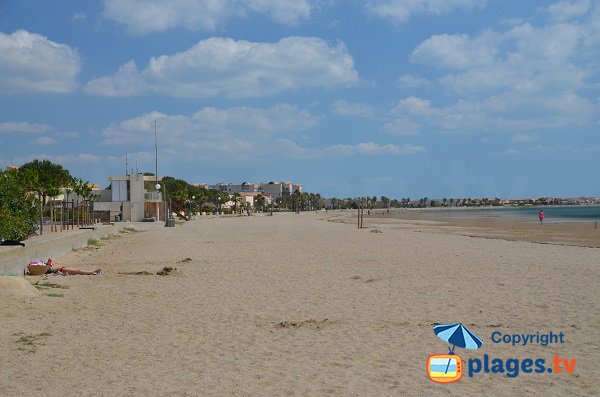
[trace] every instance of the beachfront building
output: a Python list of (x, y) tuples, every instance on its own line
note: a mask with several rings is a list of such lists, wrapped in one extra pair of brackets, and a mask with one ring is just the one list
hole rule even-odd
[(275, 201), (280, 198), (289, 199), (293, 193), (297, 191), (301, 193), (302, 191), (302, 185), (291, 182), (275, 182), (261, 183), (257, 184), (248, 182), (243, 182), (242, 184), (220, 183), (212, 185), (208, 185), (209, 189), (217, 190), (225, 192), (231, 195), (243, 193), (260, 193), (266, 197), (271, 197), (271, 200)]
[(270, 195), (259, 192), (239, 192), (240, 197), (240, 201), (241, 205), (245, 207), (247, 203), (251, 208), (258, 208), (257, 197), (261, 196), (264, 197), (264, 205), (270, 205), (273, 201), (272, 196)]
[(274, 201), (278, 199), (281, 198), (288, 199), (295, 191), (302, 192), (302, 184), (295, 184), (292, 182), (270, 182), (268, 183), (263, 183), (259, 184), (259, 191), (266, 195), (270, 195)]
[(208, 188), (214, 190), (219, 190), (225, 192), (229, 194), (233, 194), (245, 192), (248, 193), (259, 192), (259, 185), (257, 184), (246, 182), (241, 183), (243, 184), (220, 183), (213, 185), (209, 185)]
[(138, 222), (146, 220), (165, 221), (164, 210), (163, 193), (154, 189), (146, 189), (146, 184), (150, 185), (154, 185), (156, 181), (160, 182), (163, 178), (154, 176), (145, 176), (140, 173), (124, 176), (113, 176), (109, 177), (110, 184), (108, 188), (93, 193), (99, 194), (100, 198), (94, 202), (94, 211), (107, 213), (107, 217), (112, 221), (129, 221)]

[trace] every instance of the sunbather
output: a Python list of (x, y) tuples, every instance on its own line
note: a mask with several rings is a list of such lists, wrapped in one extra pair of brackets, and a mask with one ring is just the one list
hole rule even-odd
[(47, 273), (57, 273), (59, 272), (65, 275), (99, 275), (102, 271), (102, 267), (92, 271), (87, 271), (75, 268), (66, 267), (62, 266), (59, 266), (55, 268), (52, 267), (52, 260), (48, 258), (46, 265), (51, 266)]

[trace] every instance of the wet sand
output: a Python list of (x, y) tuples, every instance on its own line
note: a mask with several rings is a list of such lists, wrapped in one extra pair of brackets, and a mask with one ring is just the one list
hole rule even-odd
[[(454, 234), (476, 237), (551, 244), (580, 246), (600, 248), (600, 227), (594, 228), (594, 221), (570, 221), (562, 219), (546, 219), (542, 226), (535, 218), (530, 219), (514, 217), (485, 217), (485, 209), (477, 210), (470, 210), (472, 215), (465, 217), (451, 217), (445, 216), (449, 210), (441, 211), (428, 209), (424, 210), (412, 209), (408, 210), (393, 210), (389, 212), (382, 210), (373, 210), (370, 215), (365, 215), (364, 226), (382, 224), (396, 223), (399, 228), (413, 229), (431, 233)], [(477, 218), (478, 214), (483, 216)], [(459, 209), (455, 211), (465, 211)]]
[[(233, 396), (305, 396), (490, 395), (590, 396), (598, 391), (597, 366), (600, 359), (600, 276), (598, 249), (468, 237), (451, 233), (431, 233), (428, 225), (400, 226), (394, 222), (358, 231), (349, 213), (311, 214), (202, 219), (171, 229), (163, 228), (127, 235), (104, 243), (99, 247), (78, 251), (59, 261), (57, 265), (105, 269), (101, 276), (54, 276), (43, 280), (66, 288), (44, 288), (42, 297), (2, 299), (0, 303), (0, 396), (195, 396), (200, 395)], [(456, 349), (464, 360), (483, 357), (552, 359), (555, 354), (578, 359), (574, 374), (523, 374), (513, 379), (501, 374), (481, 374), (450, 385), (436, 385), (426, 376), (425, 365), (428, 355), (446, 353), (449, 345), (434, 336), (433, 324), (462, 322), (484, 340), (481, 350)], [(490, 343), (491, 332), (513, 333), (532, 332), (565, 332), (564, 345), (514, 347)], [(178, 268), (163, 277), (155, 274), (165, 267)]]

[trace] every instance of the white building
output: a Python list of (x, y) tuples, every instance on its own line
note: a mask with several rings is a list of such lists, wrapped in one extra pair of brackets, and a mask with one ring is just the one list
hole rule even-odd
[(270, 196), (272, 200), (276, 200), (281, 197), (288, 198), (296, 191), (302, 192), (302, 185), (291, 182), (273, 182), (256, 184), (247, 182), (241, 184), (221, 183), (207, 186), (209, 189), (218, 190), (225, 192), (231, 195), (238, 193), (261, 193), (265, 196)]
[(157, 221), (164, 221), (164, 206), (162, 192), (148, 191), (145, 188), (144, 182), (156, 183), (157, 179), (160, 183), (162, 177), (148, 176), (139, 173), (126, 176), (113, 176), (109, 177), (110, 185), (108, 189), (93, 192), (100, 195), (100, 199), (94, 202), (94, 211), (105, 211), (109, 212), (111, 222), (117, 220), (139, 222), (145, 219), (153, 218)]
[(274, 201), (281, 197), (288, 198), (296, 191), (302, 192), (302, 184), (295, 184), (292, 182), (270, 182), (268, 183), (263, 183), (259, 184), (259, 191), (271, 196)]

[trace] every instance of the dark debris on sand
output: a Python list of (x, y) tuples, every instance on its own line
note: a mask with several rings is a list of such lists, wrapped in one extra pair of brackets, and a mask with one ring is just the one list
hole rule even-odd
[(174, 270), (177, 270), (177, 268), (169, 267), (163, 267), (163, 269), (155, 274), (159, 275), (164, 276), (171, 274)]
[(153, 273), (146, 271), (139, 271), (137, 272), (120, 272), (117, 274), (126, 275), (153, 275)]
[(282, 321), (274, 324), (276, 329), (295, 329), (304, 327), (308, 328), (317, 329), (321, 329), (329, 320), (326, 318), (322, 320), (311, 319), (302, 321)]

